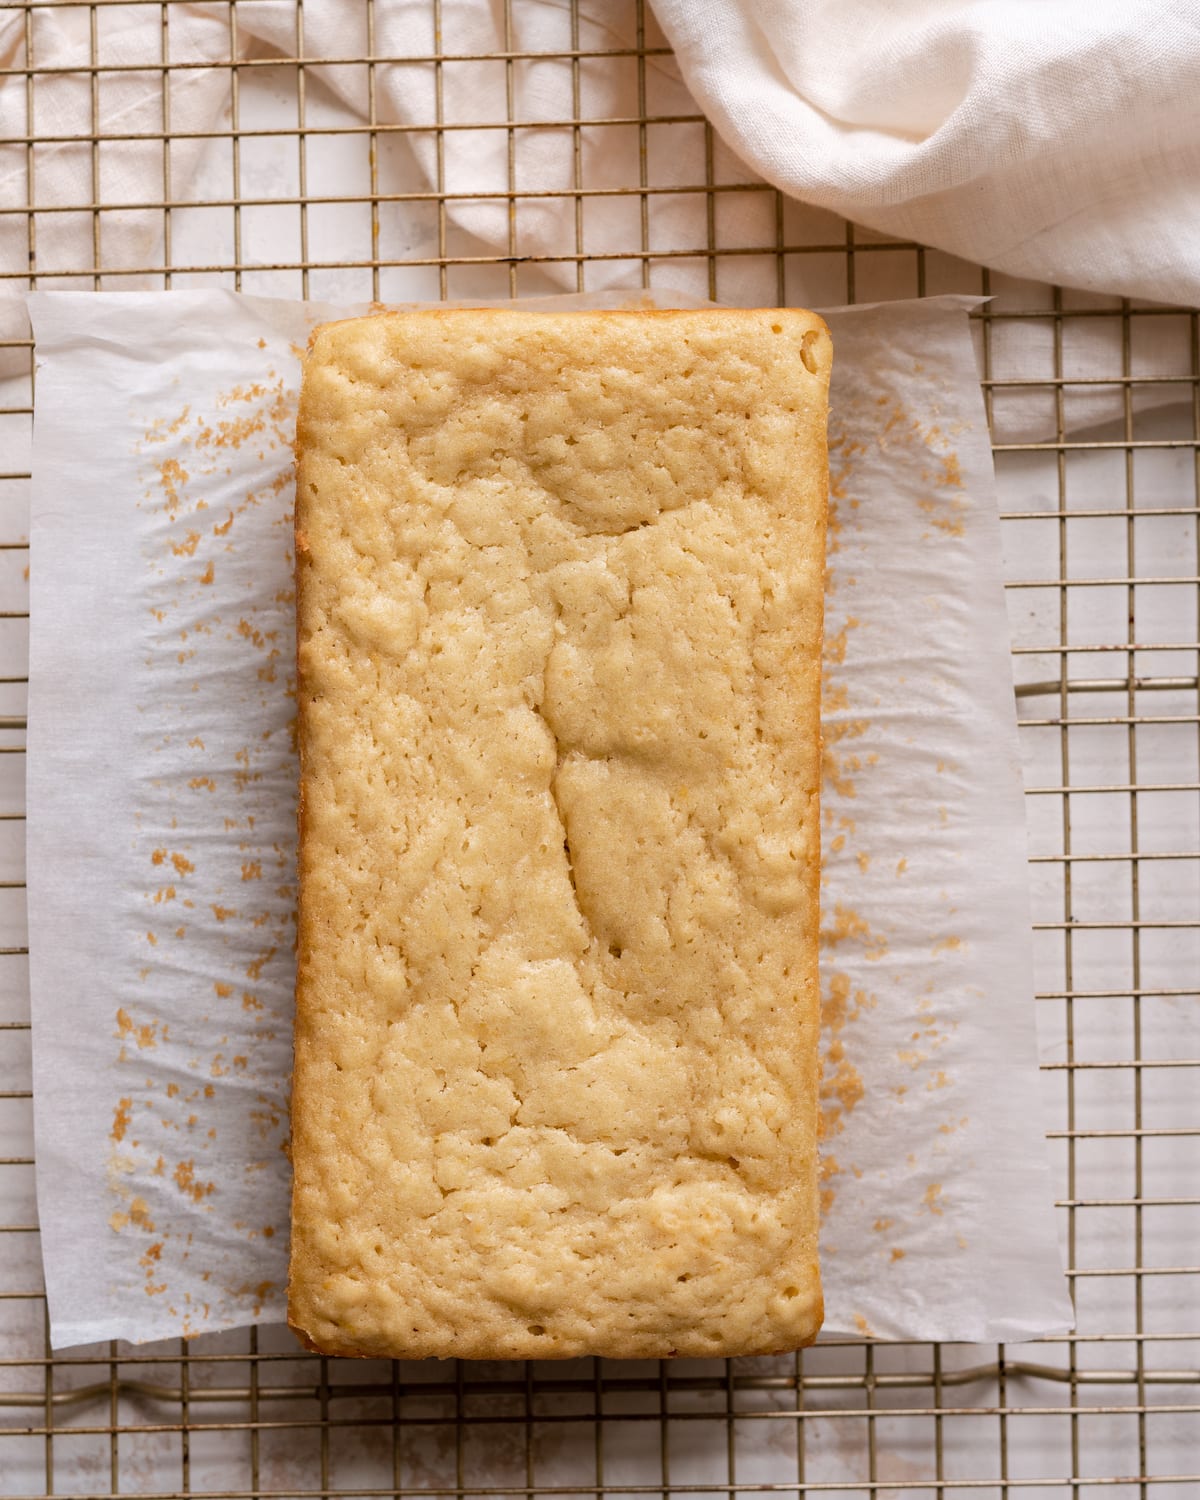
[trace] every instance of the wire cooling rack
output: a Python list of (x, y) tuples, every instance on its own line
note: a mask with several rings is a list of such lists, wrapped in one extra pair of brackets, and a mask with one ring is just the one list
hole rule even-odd
[[(1197, 986), (1200, 969), (1200, 550), (1200, 334), (1196, 314), (1019, 284), (783, 200), (729, 156), (698, 112), (657, 110), (651, 76), (671, 63), (648, 9), (618, 0), (602, 8), (612, 45), (584, 47), (579, 3), (562, 5), (555, 57), (571, 70), (570, 110), (551, 125), (522, 118), (516, 19), (541, 0), (495, 0), (501, 42), (485, 58), (503, 77), (504, 111), (473, 126), (505, 143), (507, 184), (484, 194), (447, 187), (445, 87), (468, 58), (453, 43), (455, 0), (428, 5), (428, 43), (410, 58), (431, 82), (428, 117), (391, 124), (377, 110), (376, 6), (347, 4), (341, 79), (357, 79), (359, 114), (333, 109), (306, 36), (303, 0), (65, 5), (9, 0), (22, 25), (0, 62), (0, 89), (25, 97), (25, 125), (6, 146), (24, 153), (23, 197), (0, 202), (0, 237), (19, 225), (20, 257), (0, 265), (1, 289), (223, 285), (271, 294), (382, 298), (513, 295), (589, 287), (616, 262), (636, 285), (681, 285), (729, 301), (821, 305), (950, 291), (993, 293), (976, 324), (996, 449), (1027, 782), (1039, 993), (1059, 1213), (1079, 1323), (1074, 1335), (1016, 1349), (838, 1341), (787, 1359), (718, 1362), (396, 1366), (303, 1357), (283, 1330), (205, 1336), (162, 1353), (114, 1343), (53, 1356), (47, 1337), (33, 1189), (22, 799), (27, 588), (27, 457), (34, 396), (27, 339), (0, 349), (22, 371), (0, 385), (0, 1422), (0, 1496), (139, 1493), (160, 1496), (897, 1494), (1194, 1496), (1200, 1493), (1200, 1213)], [(130, 134), (102, 127), (105, 90), (133, 69), (157, 80), (159, 115), (135, 137), (162, 157), (156, 190), (106, 199), (109, 156)], [(549, 127), (570, 134), (575, 162), (564, 242), (528, 253), (522, 231), (546, 190), (521, 178), (530, 140)], [(69, 64), (78, 117), (46, 126), (37, 100), (64, 65), (39, 55), (40, 24), (50, 10), (84, 42)], [(179, 132), (177, 92), (200, 74), (225, 79), (228, 108), (211, 129)], [(225, 17), (229, 49), (198, 64), (176, 50), (191, 13)], [(293, 40), (285, 55), (244, 44), (239, 21), (264, 2), (285, 16)], [(455, 211), (476, 195), (508, 211), (504, 244), (470, 238)], [(637, 109), (615, 117), (592, 108), (592, 82), (625, 75)], [(623, 142), (603, 181), (589, 181), (581, 145), (600, 130)], [(142, 18), (153, 54), (129, 57), (106, 43), (112, 22)], [(113, 255), (130, 211), (156, 218), (155, 249)], [(396, 159), (418, 135), (435, 144), (431, 177), (393, 176)], [(85, 186), (57, 199), (45, 186), (67, 149)], [(726, 208), (736, 198), (762, 231), (729, 243)], [(55, 217), (86, 225), (82, 245), (64, 258)], [(694, 213), (680, 239), (680, 202)], [(678, 160), (703, 164), (681, 181)], [(587, 249), (603, 221), (604, 251)], [(657, 233), (670, 207), (674, 238)]]

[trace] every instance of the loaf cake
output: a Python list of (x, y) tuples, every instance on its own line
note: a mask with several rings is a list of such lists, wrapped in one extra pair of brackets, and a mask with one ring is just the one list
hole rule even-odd
[(796, 310), (560, 313), (433, 309), (326, 324), (307, 354), (299, 414), (296, 532), (302, 798), (289, 1322), (309, 1347), (334, 1355), (493, 1358), (731, 1356), (793, 1349), (814, 1339), (823, 1315), (817, 1253), (819, 706), (827, 474), (825, 433), (831, 341), (819, 317)]

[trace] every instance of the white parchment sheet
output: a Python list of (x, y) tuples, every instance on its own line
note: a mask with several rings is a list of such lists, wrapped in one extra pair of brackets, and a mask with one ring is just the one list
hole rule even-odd
[[(38, 1198), (54, 1346), (119, 1337), (139, 1341), (282, 1319), (290, 1174), (286, 1153), (294, 919), (292, 435), (301, 349), (316, 322), (364, 310), (202, 292), (33, 295), (38, 367), (31, 550), (28, 875)], [(1019, 1340), (1066, 1329), (1071, 1318), (1055, 1235), (1038, 1091), (1023, 813), (992, 468), (964, 301), (938, 299), (831, 313), (835, 358), (825, 716), (823, 987), (824, 1259), (828, 1330), (924, 1339)]]

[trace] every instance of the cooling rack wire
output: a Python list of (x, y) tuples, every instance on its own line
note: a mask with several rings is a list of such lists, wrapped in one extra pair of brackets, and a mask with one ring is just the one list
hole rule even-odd
[[(495, 0), (506, 44), (482, 58), (454, 50), (452, 0), (428, 4), (428, 47), (410, 61), (432, 78), (429, 118), (389, 125), (377, 111), (376, 10), (366, 0), (338, 59), (360, 91), (361, 120), (332, 110), (305, 42), (303, 0), (269, 0), (295, 21), (291, 55), (263, 55), (243, 43), (238, 21), (258, 0), (191, 6), (161, 0), (65, 6), (10, 0), (25, 29), (0, 78), (26, 97), (24, 199), (0, 207), (27, 239), (28, 260), (0, 265), (4, 289), (225, 286), (269, 294), (377, 298), (503, 296), (588, 288), (617, 262), (634, 285), (681, 285), (726, 301), (819, 305), (956, 291), (992, 294), (976, 321), (998, 473), (1028, 804), (1039, 1004), (1049, 1041), (1044, 1068), (1056, 1192), (1078, 1322), (1075, 1334), (1016, 1348), (838, 1341), (787, 1359), (722, 1362), (395, 1366), (304, 1357), (280, 1330), (206, 1336), (153, 1355), (119, 1343), (53, 1356), (48, 1340), (34, 1204), (23, 849), (28, 470), (33, 371), (0, 386), (0, 1416), (0, 1496), (115, 1494), (226, 1496), (777, 1494), (1182, 1497), (1200, 1495), (1200, 1209), (1197, 985), (1200, 972), (1200, 331), (1195, 313), (1019, 283), (786, 201), (731, 158), (698, 112), (655, 112), (653, 81), (670, 57), (647, 6), (611, 0), (605, 19), (630, 44), (583, 48), (579, 4), (562, 4), (563, 42), (550, 54), (571, 70), (571, 111), (550, 125), (521, 119), (522, 71), (537, 59), (513, 43), (524, 0)], [(508, 189), (479, 194), (447, 187), (443, 98), (454, 69), (483, 61), (503, 75), (504, 112), (472, 124), (505, 144)], [(105, 202), (106, 155), (121, 138), (100, 132), (102, 90), (133, 68), (157, 80), (162, 120), (137, 138), (161, 154), (161, 191), (136, 202)], [(227, 15), (229, 51), (198, 70), (227, 80), (230, 109), (210, 131), (172, 134), (172, 99), (198, 66), (171, 51), (185, 12)], [(83, 28), (81, 118), (58, 136), (38, 135), (38, 91), (53, 71), (37, 54), (38, 15), (51, 9)], [(569, 133), (575, 162), (563, 244), (523, 251), (523, 226), (545, 192), (521, 179), (523, 155), (546, 129)], [(68, 139), (86, 162), (91, 191), (35, 213), (40, 172)], [(108, 229), (132, 208), (162, 217), (153, 256), (113, 264)], [(507, 208), (507, 244), (491, 247), (458, 229), (455, 210), (482, 196)], [(89, 250), (70, 262), (37, 253), (57, 211), (84, 217)], [(388, 163), (418, 135), (434, 142), (434, 180), (396, 190)], [(140, 14), (158, 50), (151, 66), (105, 48), (110, 24)], [(637, 109), (615, 117), (588, 103), (611, 69), (625, 76)], [(603, 182), (588, 182), (582, 144), (601, 130), (619, 144)], [(726, 209), (735, 199), (763, 229), (755, 240), (727, 243)], [(1017, 402), (1028, 418), (1020, 442), (1006, 435), (1004, 413)], [(1076, 426), (1097, 396), (1111, 403), (1105, 426)], [(181, 146), (202, 159), (185, 184), (173, 168)], [(606, 224), (602, 253), (586, 248), (598, 214)], [(695, 177), (679, 181), (678, 159), (703, 162)], [(656, 232), (669, 205), (673, 238)]]

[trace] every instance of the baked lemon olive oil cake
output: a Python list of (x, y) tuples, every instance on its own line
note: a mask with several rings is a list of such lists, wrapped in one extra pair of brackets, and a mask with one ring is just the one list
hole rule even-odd
[(297, 541), (301, 814), (290, 1321), (307, 1344), (334, 1355), (485, 1358), (727, 1356), (793, 1349), (814, 1339), (822, 1314), (817, 1248), (819, 721), (830, 338), (819, 318), (799, 310), (560, 313), (444, 310), (367, 317), (321, 328), (306, 359), (298, 427)]

